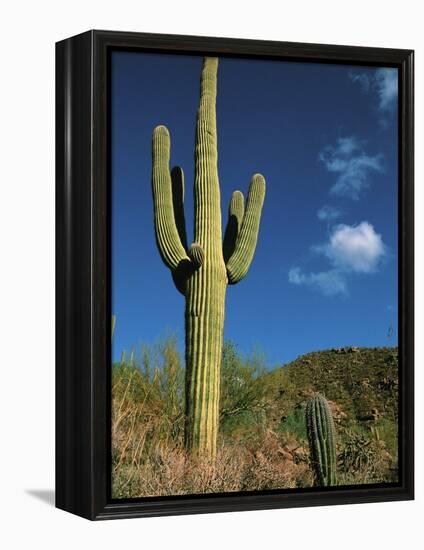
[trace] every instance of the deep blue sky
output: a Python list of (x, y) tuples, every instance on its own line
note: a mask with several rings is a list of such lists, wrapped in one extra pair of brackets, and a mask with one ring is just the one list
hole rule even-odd
[[(396, 70), (334, 65), (223, 58), (219, 59), (217, 111), (219, 171), (224, 225), (231, 192), (238, 188), (246, 194), (252, 173), (260, 172), (265, 176), (267, 187), (257, 248), (249, 273), (242, 282), (227, 289), (225, 338), (233, 340), (244, 354), (256, 349), (265, 354), (270, 366), (279, 365), (309, 351), (347, 345), (364, 346), (396, 345), (397, 337), (397, 75)], [(202, 58), (191, 56), (114, 52), (112, 58), (112, 309), (118, 318), (113, 342), (113, 358), (143, 342), (150, 344), (174, 332), (183, 350), (184, 330), (184, 299), (174, 287), (170, 273), (161, 260), (155, 244), (151, 187), (151, 132), (156, 125), (165, 124), (171, 132), (171, 165), (182, 165), (186, 179), (185, 207), (188, 234), (192, 241), (193, 207), (194, 134)], [(395, 335), (388, 339), (388, 329), (392, 320)]]

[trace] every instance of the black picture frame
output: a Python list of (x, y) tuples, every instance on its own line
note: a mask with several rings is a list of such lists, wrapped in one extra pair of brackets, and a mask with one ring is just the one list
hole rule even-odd
[[(180, 514), (235, 511), (414, 499), (414, 387), (413, 376), (414, 354), (414, 233), (413, 180), (414, 176), (413, 51), (409, 50), (293, 43), (252, 40), (100, 31), (93, 30), (56, 43), (56, 507), (92, 520)], [(278, 59), (314, 62), (398, 67), (399, 71), (399, 317), (399, 483), (383, 486), (332, 487), (324, 489), (287, 490), (240, 494), (216, 494), (112, 501), (110, 497), (110, 271), (110, 203), (108, 119), (109, 103), (108, 85), (110, 52), (115, 49), (123, 49), (165, 53), (230, 55), (240, 57)]]

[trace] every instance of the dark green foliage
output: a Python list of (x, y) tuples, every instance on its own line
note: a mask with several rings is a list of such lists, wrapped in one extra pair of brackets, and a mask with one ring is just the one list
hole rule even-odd
[(306, 442), (307, 438), (307, 432), (305, 422), (305, 408), (303, 404), (297, 406), (285, 417), (283, 422), (279, 425), (278, 429), (280, 432), (284, 432), (292, 434), (298, 442)]
[(234, 437), (244, 435), (249, 429), (266, 424), (267, 412), (270, 406), (269, 393), (266, 383), (265, 372), (265, 361), (259, 355), (254, 355), (248, 358), (243, 358), (237, 351), (235, 345), (231, 342), (225, 342), (223, 351), (221, 381), (220, 412), (220, 429), (223, 435)]
[(314, 473), (316, 485), (321, 486), (330, 486), (336, 484), (336, 435), (333, 418), (327, 401), (324, 396), (317, 394), (308, 400), (305, 411), (305, 415), (308, 439), (309, 443), (311, 463)]

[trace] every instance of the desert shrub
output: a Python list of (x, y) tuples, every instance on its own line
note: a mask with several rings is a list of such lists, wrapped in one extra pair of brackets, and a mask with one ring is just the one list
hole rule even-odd
[(343, 442), (338, 454), (338, 467), (342, 474), (341, 479), (342, 484), (351, 484), (374, 483), (396, 481), (397, 473), (393, 466), (394, 462), (393, 458), (388, 451), (384, 441), (380, 439), (378, 429), (372, 427), (368, 432), (364, 429), (358, 429), (355, 431), (349, 430), (345, 433)]
[(266, 364), (263, 358), (256, 354), (244, 359), (238, 352), (234, 344), (230, 341), (225, 343), (223, 350), (221, 378), (220, 413), (220, 434), (231, 438), (251, 436), (254, 427), (266, 426), (267, 420), (267, 412), (270, 406), (269, 388), (265, 381)]
[(115, 473), (126, 462), (141, 463), (151, 447), (161, 444), (167, 444), (182, 440), (184, 425), (183, 403), (184, 397), (184, 372), (177, 349), (175, 338), (170, 338), (151, 348), (143, 347), (139, 358), (132, 353), (132, 361), (114, 364), (112, 370), (112, 460)]
[(293, 488), (301, 486), (308, 486), (313, 482), (308, 466), (304, 464), (298, 465), (291, 461), (284, 460), (279, 452), (279, 447), (268, 437), (264, 437), (253, 450), (239, 444), (220, 446), (214, 463), (188, 455), (185, 449), (159, 446), (151, 453), (140, 467), (126, 463), (113, 478), (112, 492), (115, 498), (128, 498), (135, 496), (146, 496), (213, 493), (265, 490), (280, 488)]
[(305, 407), (303, 403), (296, 406), (287, 416), (283, 418), (277, 430), (283, 433), (290, 433), (300, 441), (306, 441), (307, 439), (306, 427), (305, 418)]
[(376, 424), (376, 429), (378, 434), (378, 438), (383, 441), (388, 451), (395, 461), (397, 462), (398, 454), (398, 427), (397, 422), (386, 418), (381, 418)]

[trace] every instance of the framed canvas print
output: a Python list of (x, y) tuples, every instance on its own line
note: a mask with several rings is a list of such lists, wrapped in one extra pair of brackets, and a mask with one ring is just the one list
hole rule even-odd
[(57, 349), (56, 364), (56, 506), (89, 519), (99, 519), (413, 499), (413, 51), (401, 50), (98, 31), (87, 32), (56, 44)]

